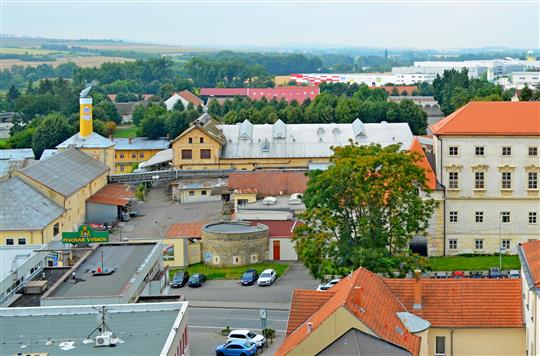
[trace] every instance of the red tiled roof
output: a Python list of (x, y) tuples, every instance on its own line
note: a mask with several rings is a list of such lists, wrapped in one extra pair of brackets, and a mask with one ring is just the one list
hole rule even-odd
[(181, 223), (171, 224), (166, 234), (166, 238), (201, 238), (201, 231), (203, 226), (209, 222), (200, 221), (199, 222), (185, 223)]
[(540, 287), (540, 240), (537, 240), (521, 244), (520, 248), (526, 261), (526, 266), (523, 266), (529, 270), (530, 276), (535, 287)]
[(381, 86), (377, 87), (372, 87), (372, 89), (376, 89), (379, 88), (383, 89), (389, 93), (390, 95), (394, 88), (396, 88), (400, 96), (403, 91), (405, 91), (408, 95), (412, 95), (415, 90), (416, 92), (417, 88), (416, 86)]
[(523, 327), (523, 317), (521, 293), (521, 280), (517, 279), (422, 279), (422, 310), (413, 309), (413, 279), (385, 279), (385, 282), (410, 312), (430, 322), (433, 327), (503, 327), (507, 328), (516, 327)]
[(303, 223), (297, 220), (296, 220), (250, 220), (251, 225), (263, 224), (269, 227), (269, 238), (291, 238), (293, 234), (293, 229)]
[(192, 105), (196, 107), (198, 106), (202, 106), (204, 103), (201, 99), (192, 93), (188, 90), (184, 90), (184, 91), (177, 93), (180, 96), (185, 100), (192, 104)]
[(249, 188), (249, 192), (255, 192), (260, 196), (289, 195), (295, 193), (303, 193), (307, 188), (307, 184), (308, 178), (304, 172), (270, 171), (257, 171), (253, 172), (235, 172), (230, 174), (228, 178), (228, 188), (235, 189), (246, 192)]
[(420, 161), (417, 162), (418, 166), (424, 169), (425, 173), (426, 181), (427, 186), (433, 191), (436, 187), (436, 177), (434, 172), (432, 168), (418, 139), (418, 138), (414, 137), (411, 145), (408, 150), (418, 153), (421, 157)]
[(228, 96), (232, 97), (237, 96), (247, 96), (248, 94), (248, 89), (246, 88), (201, 88), (200, 93), (201, 96), (214, 96), (218, 97), (223, 96)]
[(447, 117), (431, 126), (432, 132), (436, 135), (468, 135), (491, 136), (536, 136), (540, 135), (540, 102), (470, 102)]
[(318, 327), (340, 307), (344, 307), (353, 314), (376, 335), (385, 340), (406, 349), (414, 355), (419, 355), (421, 337), (409, 332), (396, 313), (401, 312), (412, 313), (430, 322), (432, 327), (438, 327), (519, 328), (523, 328), (523, 317), (521, 293), (521, 281), (517, 279), (452, 279), (446, 280), (422, 279), (422, 310), (413, 309), (413, 279), (384, 279), (360, 267), (332, 288), (330, 297), (325, 301), (311, 291), (294, 291), (286, 337), (275, 355), (285, 355), (305, 340), (308, 334), (306, 323), (311, 322), (313, 330)]
[(124, 184), (108, 184), (97, 192), (94, 195), (87, 199), (87, 202), (110, 205), (123, 206), (127, 205), (134, 196), (134, 194), (128, 186)]
[(331, 291), (301, 290), (294, 290), (293, 293), (287, 327), (287, 335), (291, 334), (295, 330), (300, 326), (335, 294)]

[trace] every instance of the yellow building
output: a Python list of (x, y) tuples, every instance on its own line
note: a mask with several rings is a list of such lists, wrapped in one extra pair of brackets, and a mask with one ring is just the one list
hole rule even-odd
[(275, 355), (340, 355), (359, 354), (357, 347), (361, 347), (361, 354), (372, 355), (418, 356), (447, 355), (523, 355), (525, 351), (525, 331), (521, 298), (521, 281), (517, 279), (421, 279), (419, 270), (414, 279), (385, 279), (360, 267), (327, 291), (294, 290), (287, 329), (287, 335)]
[(0, 181), (0, 195), (2, 202), (0, 205), (0, 245), (20, 245), (45, 244), (54, 239), (59, 239), (59, 235), (62, 230), (62, 215), (66, 210), (17, 176), (12, 178)]
[(134, 138), (116, 138), (113, 140), (115, 145), (114, 160), (115, 163), (114, 168), (114, 173), (119, 174), (132, 172), (134, 166), (151, 158), (157, 153), (168, 148), (169, 144), (169, 140), (165, 139), (159, 139), (153, 140), (142, 137), (138, 137)]
[[(45, 160), (41, 160), (26, 168), (16, 171), (13, 175), (19, 178), (65, 210), (62, 216), (61, 231), (74, 231), (86, 220), (86, 200), (106, 185), (109, 167), (75, 148), (68, 148)], [(22, 216), (23, 219), (28, 217)]]
[(207, 114), (203, 114), (185, 131), (172, 142), (172, 165), (178, 169), (232, 169), (243, 170), (293, 168), (309, 168), (312, 164), (327, 163), (332, 153), (331, 146), (347, 145), (350, 139), (360, 144), (376, 143), (386, 146), (392, 144), (401, 143), (405, 149), (412, 144), (413, 136), (407, 123), (376, 123), (364, 124), (358, 119), (350, 124), (286, 124), (279, 120), (273, 124), (254, 125), (247, 120), (235, 125), (221, 125)]

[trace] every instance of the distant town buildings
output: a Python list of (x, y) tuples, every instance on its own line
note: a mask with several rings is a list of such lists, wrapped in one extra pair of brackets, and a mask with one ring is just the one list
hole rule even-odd
[(258, 100), (265, 98), (269, 101), (273, 99), (280, 100), (285, 100), (289, 103), (294, 100), (300, 104), (304, 102), (307, 99), (314, 100), (317, 95), (321, 92), (317, 86), (289, 86), (287, 87), (263, 88), (201, 88), (200, 93), (201, 97), (207, 97), (209, 101), (214, 98), (217, 99), (224, 99), (228, 98), (232, 99), (237, 96), (242, 97), (247, 97), (253, 100)]

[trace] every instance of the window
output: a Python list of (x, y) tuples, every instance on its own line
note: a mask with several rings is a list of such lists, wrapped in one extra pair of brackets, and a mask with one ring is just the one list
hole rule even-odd
[(206, 196), (207, 195), (207, 191), (206, 190), (202, 190), (201, 193), (201, 195)]
[(528, 216), (528, 220), (529, 224), (536, 224), (537, 222), (537, 213), (535, 212), (529, 212)]
[(200, 143), (204, 143), (204, 138), (202, 137), (200, 137)]
[(201, 149), (200, 152), (200, 158), (203, 159), (210, 159), (211, 157), (211, 150), (209, 149)]
[(457, 223), (458, 219), (458, 212), (456, 211), (450, 211), (449, 215), (449, 219), (451, 223)]
[(501, 219), (502, 223), (510, 223), (510, 212), (501, 212)]
[(194, 196), (195, 194), (195, 192), (193, 191), (189, 191), (188, 195), (189, 193), (189, 196)]
[(14, 245), (14, 239), (12, 238), (8, 238), (5, 240), (6, 244), (7, 245)]
[(528, 189), (538, 189), (538, 173), (536, 172), (528, 172)]
[(475, 189), (484, 189), (485, 187), (485, 177), (484, 172), (475, 172)]
[(248, 202), (248, 200), (246, 199), (238, 199), (237, 205), (238, 204), (240, 206), (246, 205)]
[(252, 254), (250, 257), (251, 264), (252, 263), (257, 263), (258, 261), (258, 255), (256, 254)]
[(181, 155), (182, 159), (187, 160), (191, 160), (192, 158), (192, 150), (190, 149), (184, 149), (182, 150), (181, 151)]
[(139, 156), (139, 158), (143, 159), (144, 157), (144, 153), (140, 153)]
[(238, 256), (233, 256), (233, 260), (232, 263), (235, 264), (239, 264), (240, 262), (240, 257)]
[(458, 189), (458, 172), (449, 172), (449, 189)]
[(502, 172), (502, 189), (511, 189), (512, 185), (512, 173), (510, 172)]
[(538, 154), (538, 147), (529, 147), (528, 150), (528, 155), (531, 156), (537, 156)]
[(123, 172), (124, 172), (124, 166), (122, 165), (120, 165), (120, 171)]
[(53, 229), (53, 236), (55, 236), (59, 234), (59, 223), (55, 223), (57, 224), (54, 224)]
[(435, 340), (436, 342), (436, 349), (435, 351), (436, 355), (445, 355), (445, 337), (443, 336), (436, 336)]
[(506, 239), (501, 241), (501, 249), (504, 250), (509, 250), (510, 248), (510, 240)]
[(458, 146), (449, 146), (449, 155), (452, 156), (457, 156), (459, 152)]
[(18, 245), (26, 245), (26, 238), (18, 238)]
[(188, 141), (191, 145), (193, 143), (193, 139), (194, 138), (190, 137), (189, 136)]
[(122, 159), (124, 158), (124, 154), (122, 153), (119, 155), (121, 160)]
[(136, 153), (132, 153), (131, 156), (132, 159), (136, 159), (137, 158), (137, 154)]
[(477, 239), (476, 241), (475, 239), (475, 249), (480, 250), (482, 250), (484, 246), (484, 241), (482, 240)]
[(482, 223), (484, 220), (484, 213), (480, 211), (477, 211), (475, 214), (475, 219), (476, 223)]
[(510, 156), (511, 154), (511, 147), (509, 146), (506, 146), (502, 147), (502, 155), (505, 156)]
[(220, 264), (220, 257), (218, 256), (213, 256), (213, 263), (216, 264)]
[(453, 239), (449, 240), (449, 249), (452, 250), (456, 250), (457, 248), (457, 241), (456, 239)]
[(479, 146), (475, 147), (475, 155), (478, 156), (484, 156), (484, 154), (485, 150), (483, 146)]

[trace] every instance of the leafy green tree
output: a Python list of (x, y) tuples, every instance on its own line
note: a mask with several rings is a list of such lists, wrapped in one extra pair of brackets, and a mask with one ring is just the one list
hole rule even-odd
[(215, 99), (211, 99), (208, 105), (208, 114), (212, 116), (213, 117), (220, 117), (223, 115), (223, 111), (221, 106), (217, 100)]
[(525, 85), (521, 91), (520, 95), (519, 96), (520, 101), (531, 101), (533, 98), (534, 94), (532, 90), (526, 85)]
[[(294, 238), (299, 259), (315, 277), (322, 278), (326, 275), (343, 275), (361, 266), (375, 272), (389, 275), (392, 271), (400, 270), (400, 266), (413, 267), (408, 245), (414, 235), (423, 233), (428, 227), (435, 205), (434, 200), (423, 197), (419, 193), (419, 189), (429, 193), (424, 170), (416, 164), (420, 158), (417, 153), (400, 151), (399, 145), (392, 145), (384, 148), (378, 145), (362, 146), (352, 144), (335, 148), (331, 160), (334, 165), (324, 171), (310, 171), (307, 189), (303, 197), (306, 208), (302, 218), (306, 224), (295, 229)], [(408, 272), (402, 269), (402, 273)]]
[(186, 129), (188, 128), (189, 124), (188, 120), (184, 111), (178, 111), (174, 110), (169, 112), (167, 116), (166, 125), (166, 131), (170, 139), (174, 139), (175, 138)]
[(146, 112), (146, 105), (141, 103), (135, 106), (132, 113), (132, 121), (135, 126), (139, 126), (140, 123), (144, 117), (144, 116)]
[(167, 132), (167, 119), (168, 113), (163, 105), (149, 105), (142, 120), (139, 125), (138, 135), (146, 137), (153, 139), (166, 136)]
[(15, 149), (22, 148), (31, 148), (32, 146), (32, 141), (35, 129), (36, 128), (27, 128), (17, 132), (9, 138), (8, 142), (10, 147)]
[(61, 114), (56, 113), (52, 113), (43, 118), (37, 127), (34, 133), (32, 143), (32, 148), (36, 157), (40, 157), (44, 149), (54, 148), (59, 144), (64, 141), (75, 133), (76, 129), (70, 125), (66, 117)]
[(178, 111), (184, 111), (185, 109), (184, 105), (181, 100), (179, 100), (174, 104), (173, 109), (173, 110)]
[[(408, 123), (414, 135), (421, 135), (426, 134), (427, 120), (427, 114), (417, 105), (411, 100), (406, 99), (401, 101), (398, 105), (398, 109), (400, 121)], [(388, 114), (388, 111), (385, 113)]]
[(15, 101), (19, 98), (21, 94), (20, 93), (14, 85), (12, 85), (9, 89), (7, 95), (6, 94), (6, 99), (11, 103), (15, 103)]

